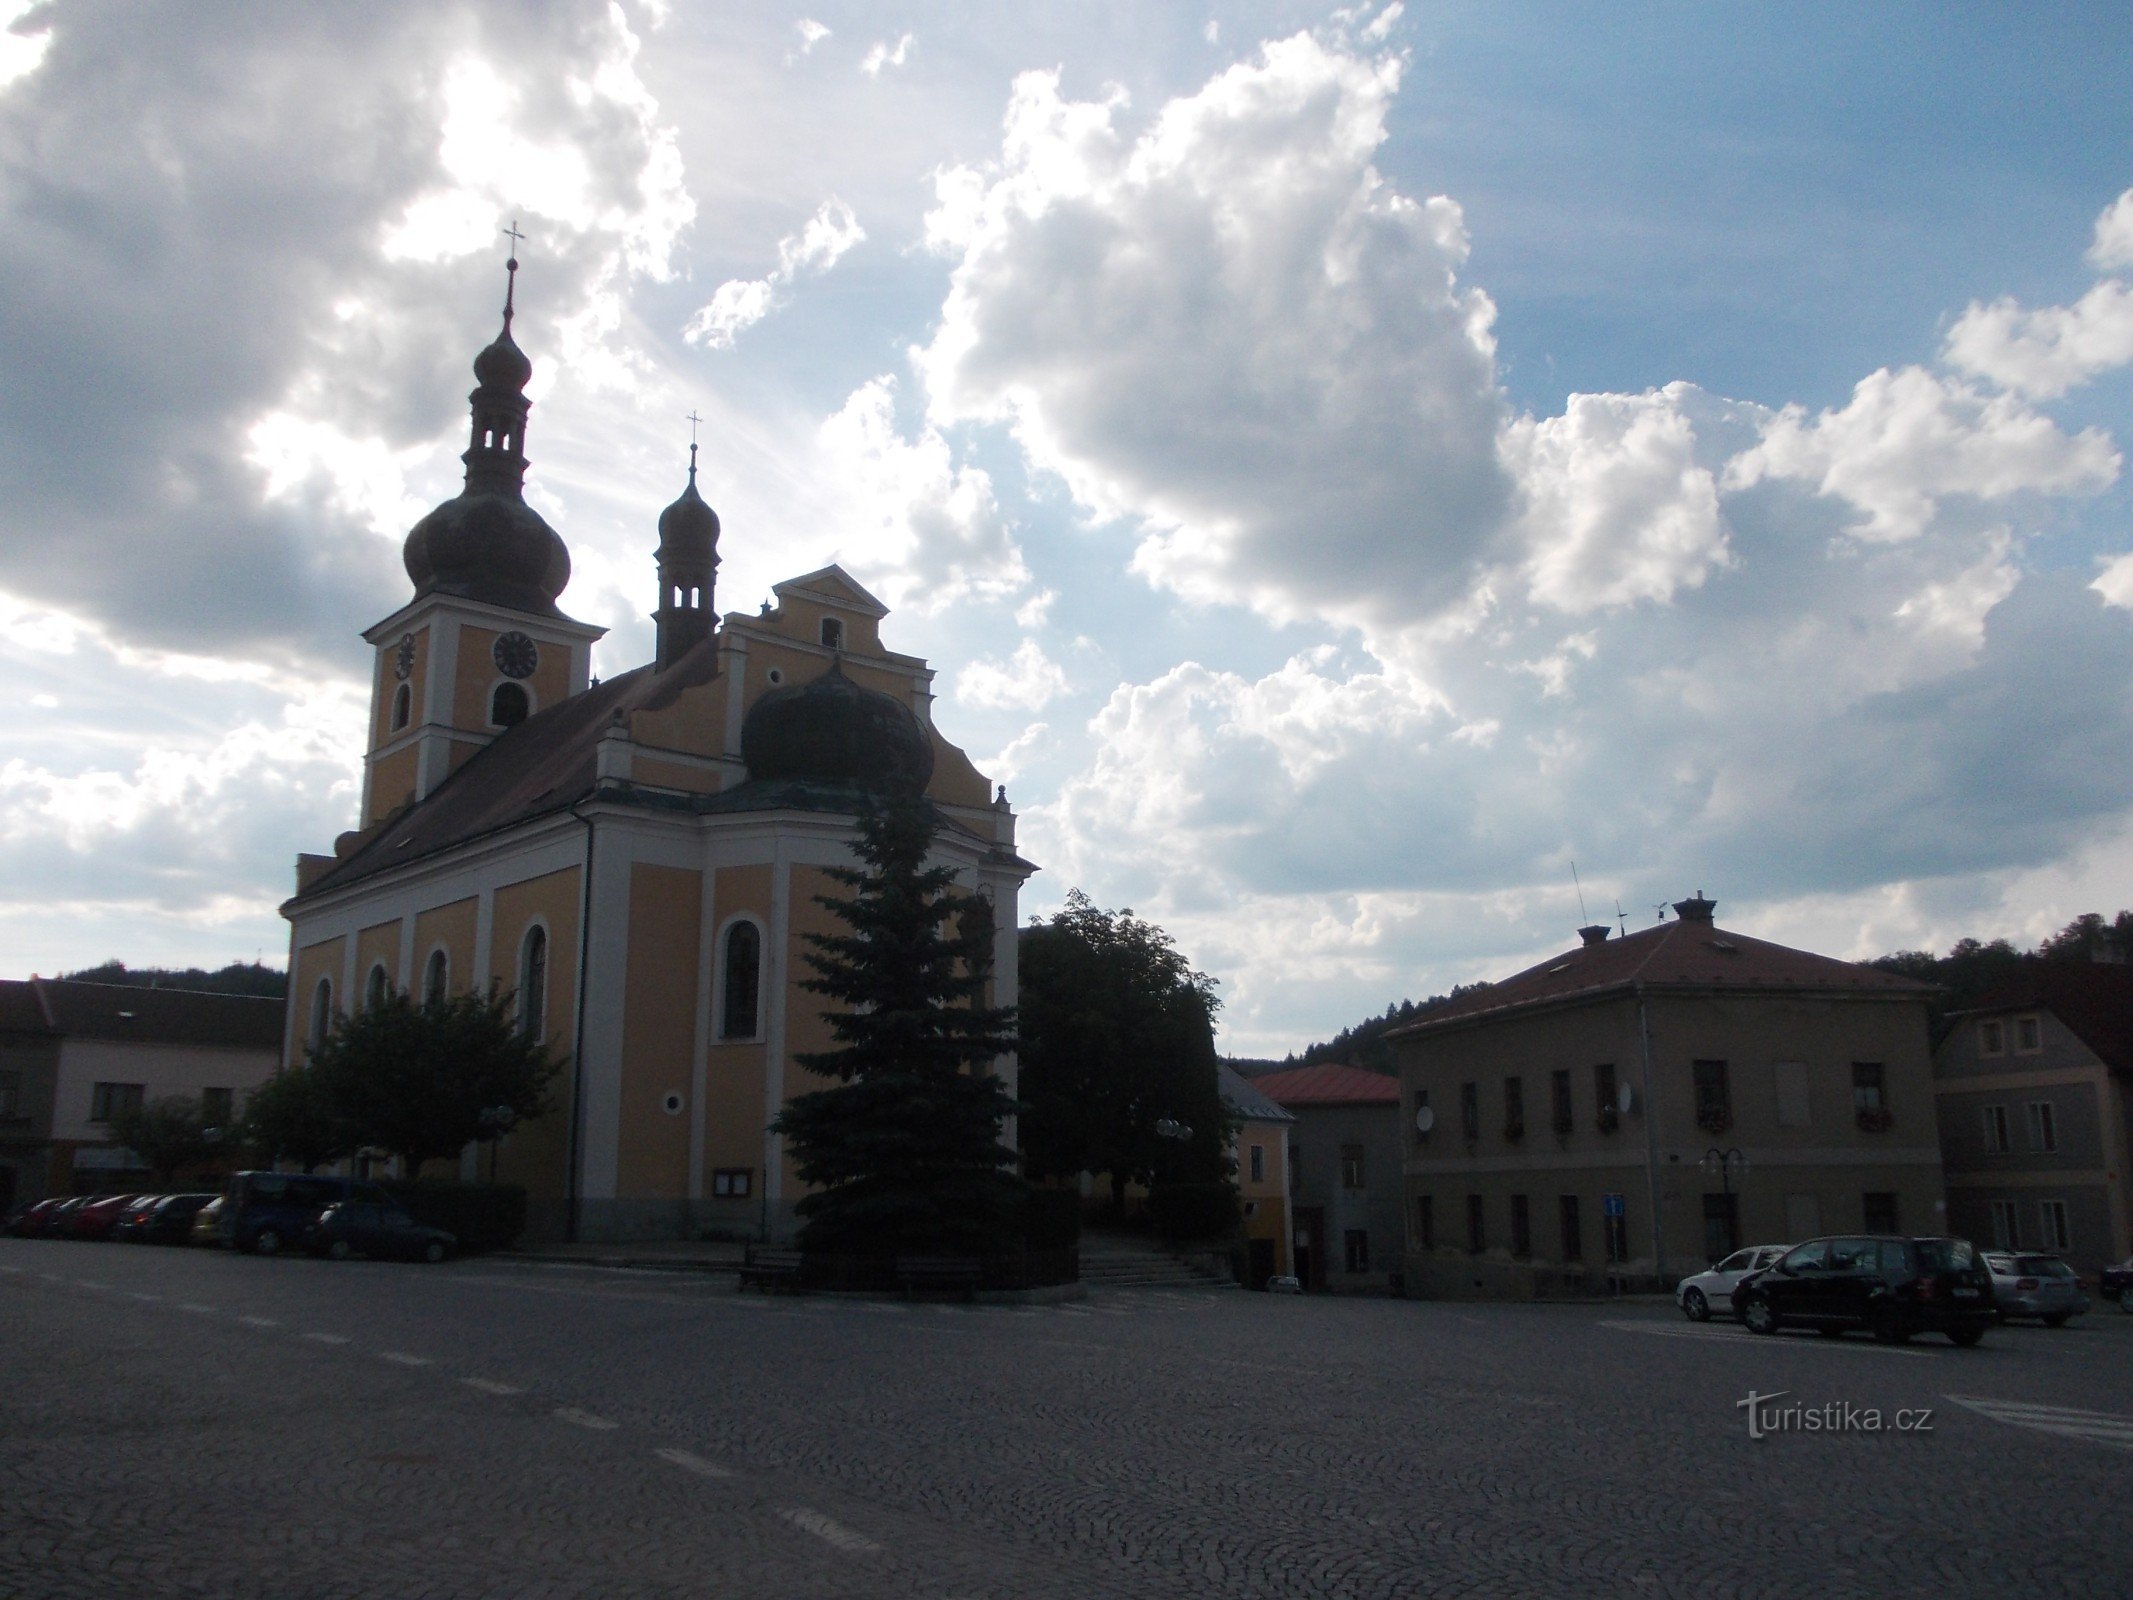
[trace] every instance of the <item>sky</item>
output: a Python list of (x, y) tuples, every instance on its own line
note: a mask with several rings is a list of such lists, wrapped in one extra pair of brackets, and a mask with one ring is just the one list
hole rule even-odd
[(521, 228), (517, 336), (535, 364), (528, 495), (572, 549), (566, 612), (608, 628), (594, 670), (611, 675), (649, 658), (657, 512), (681, 490), (696, 411), (704, 493), (723, 518), (718, 607), (752, 612), (776, 582), (837, 560), (893, 607), (885, 639), (937, 668), (935, 720), (1016, 803), (1036, 915), (1074, 889), (1159, 922), (1220, 986), (1224, 1048), (1278, 1056), (1406, 998), (1509, 972), (1569, 944), (1586, 920), (1648, 926), (1663, 903), (1702, 889), (1729, 927), (1847, 958), (2053, 929), (2133, 896), (2133, 521), (2124, 460), (2133, 374), (2133, 14), (2120, 7), (1148, 3), (708, 5), (666, 0), (266, 7), (202, 0), (0, 0), (0, 881), (0, 971), (285, 959), (294, 858), (355, 823), (369, 656), (359, 633), (406, 601), (405, 531), (458, 488), (470, 359), (496, 330), (507, 224)]

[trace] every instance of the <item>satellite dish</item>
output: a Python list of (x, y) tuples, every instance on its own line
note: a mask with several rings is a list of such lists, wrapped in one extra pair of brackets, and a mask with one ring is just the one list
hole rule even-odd
[(1426, 1104), (1417, 1107), (1414, 1118), (1416, 1130), (1420, 1133), (1427, 1134), (1434, 1126), (1434, 1114), (1432, 1109)]
[(1626, 1117), (1635, 1109), (1636, 1097), (1634, 1087), (1625, 1081), (1619, 1085), (1616, 1100), (1618, 1113)]

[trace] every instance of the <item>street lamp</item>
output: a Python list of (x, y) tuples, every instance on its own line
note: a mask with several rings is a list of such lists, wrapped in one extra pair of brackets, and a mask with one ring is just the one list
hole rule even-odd
[(506, 1106), (496, 1106), (482, 1109), (479, 1115), (480, 1127), (490, 1146), (489, 1165), (489, 1181), (492, 1186), (496, 1181), (497, 1148), (501, 1136), (511, 1130), (517, 1119), (513, 1108)]
[(1732, 1182), (1735, 1170), (1745, 1174), (1750, 1164), (1745, 1152), (1737, 1147), (1724, 1148), (1712, 1147), (1705, 1152), (1699, 1163), (1706, 1174), (1720, 1176), (1722, 1184), (1724, 1217), (1727, 1230), (1727, 1240), (1721, 1256), (1738, 1247), (1737, 1224), (1733, 1201)]
[[(1194, 1130), (1190, 1126), (1168, 1117), (1157, 1120), (1154, 1130), (1158, 1137), (1173, 1144), (1184, 1144), (1192, 1139)], [(1166, 1155), (1163, 1164), (1165, 1183), (1169, 1181), (1174, 1160)]]

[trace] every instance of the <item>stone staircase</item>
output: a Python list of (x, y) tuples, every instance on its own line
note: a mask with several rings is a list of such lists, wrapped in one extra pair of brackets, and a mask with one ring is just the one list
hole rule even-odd
[(1084, 1231), (1079, 1246), (1081, 1281), (1090, 1288), (1111, 1289), (1138, 1288), (1234, 1288), (1227, 1275), (1206, 1258), (1173, 1254), (1144, 1234)]

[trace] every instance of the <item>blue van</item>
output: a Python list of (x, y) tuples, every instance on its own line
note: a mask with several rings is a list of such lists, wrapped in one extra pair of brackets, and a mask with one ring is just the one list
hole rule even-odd
[(348, 1178), (264, 1171), (237, 1172), (227, 1180), (217, 1227), (224, 1244), (235, 1249), (267, 1255), (277, 1254), (285, 1245), (302, 1244), (307, 1230), (325, 1207), (350, 1200), (389, 1203), (386, 1194), (374, 1183)]

